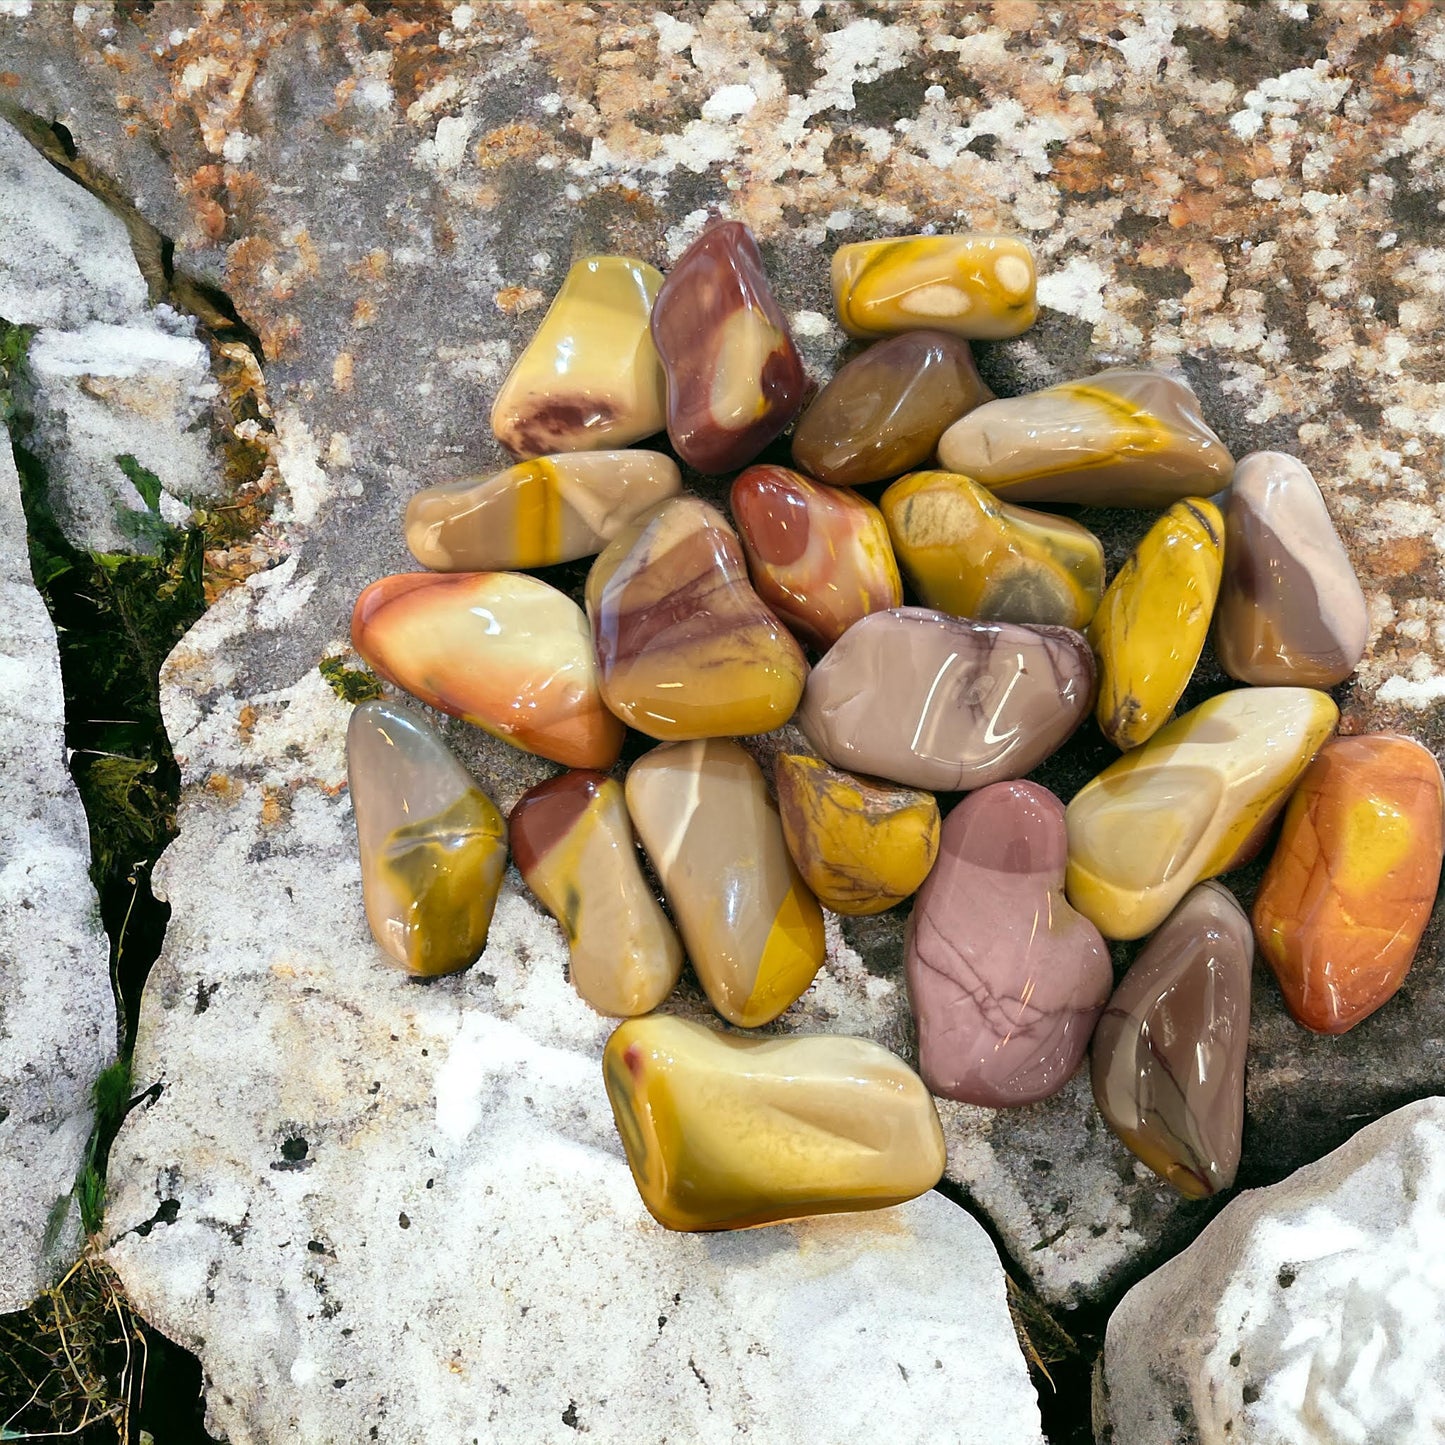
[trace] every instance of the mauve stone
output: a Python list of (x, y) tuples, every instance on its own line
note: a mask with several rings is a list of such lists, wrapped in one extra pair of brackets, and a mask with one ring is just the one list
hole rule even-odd
[(944, 821), (938, 862), (921, 889), (908, 925), (905, 944), (908, 992), (919, 1035), (920, 1072), (934, 1094), (994, 1107), (1031, 1103), (1057, 1093), (1075, 1072), (1113, 983), (1109, 951), (1097, 929), (1064, 900), (1066, 837), (1063, 805), (1051, 792), (1031, 782), (1013, 781), (988, 786), (961, 802)]

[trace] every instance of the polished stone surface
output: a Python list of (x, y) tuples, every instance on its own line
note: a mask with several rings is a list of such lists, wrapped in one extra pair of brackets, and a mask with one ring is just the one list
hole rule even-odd
[(1203, 882), (1190, 891), (1153, 935), (1112, 994), (1096, 1028), (1090, 1050), (1094, 1098), (1105, 1121), (1134, 1154), (1187, 1198), (1202, 1198), (1232, 1186), (1240, 1156), (1245, 1107), (1245, 1074), (1254, 943), (1248, 918), (1228, 890), (1216, 882)]

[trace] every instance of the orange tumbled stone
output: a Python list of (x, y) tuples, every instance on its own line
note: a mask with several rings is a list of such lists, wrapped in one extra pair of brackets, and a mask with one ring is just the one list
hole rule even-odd
[(1409, 970), (1434, 905), (1445, 849), (1445, 789), (1439, 765), (1428, 748), (1394, 733), (1337, 738), (1325, 745), (1304, 775), (1287, 808), (1280, 840), (1255, 900), (1253, 922), (1259, 949), (1279, 982), (1287, 1007), (1300, 1024), (1318, 1032), (1337, 1034), (1349, 1030), (1395, 995)]

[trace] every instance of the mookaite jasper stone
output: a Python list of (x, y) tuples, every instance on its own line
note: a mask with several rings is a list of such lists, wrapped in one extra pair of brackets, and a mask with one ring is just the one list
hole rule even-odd
[(536, 458), (484, 478), (470, 478), (424, 489), (411, 499), (405, 515), (406, 541), (417, 562), (435, 571), (515, 570), (546, 566), (597, 554), (624, 524), (680, 490), (680, 474), (674, 462), (661, 453), (639, 450), (575, 452)]
[(837, 1035), (754, 1038), (718, 1033), (683, 1019), (656, 1015), (623, 1023), (605, 1045), (603, 1061), (604, 1082), (634, 1179), (647, 1210), (666, 1228), (688, 1231), (742, 1228), (817, 1214), (879, 1208), (903, 1202), (934, 1186), (944, 1171), (945, 1147), (935, 1107), (921, 1080), (897, 1058), (872, 1041)]
[(357, 828), (365, 909), (373, 935), (391, 959), (412, 974), (430, 978), (469, 966), (482, 953), (506, 864), (508, 836), (502, 816), (428, 722), (414, 710), (392, 701), (372, 700), (354, 708), (347, 732), (348, 784)]
[(783, 315), (771, 293), (752, 231), (740, 222), (724, 222), (710, 227), (679, 258), (660, 290), (652, 314), (652, 331), (667, 374), (667, 430), (679, 457), (702, 473), (717, 474), (745, 466), (790, 423), (806, 398), (806, 377)]
[(1368, 609), (1360, 584), (1334, 528), (1317, 484), (1303, 463), (1283, 453), (1263, 452), (1247, 455), (1237, 466), (1226, 509), (1226, 553), (1214, 634), (1215, 650), (1224, 669), (1240, 681), (1254, 684), (1329, 687), (1345, 680), (1359, 663), (1369, 639)]
[(880, 504), (901, 566), (914, 589), (928, 606), (979, 621), (1002, 621), (1082, 628), (1092, 618), (1104, 589), (1103, 546), (1091, 532), (1068, 519), (1004, 504), (968, 477), (944, 471), (922, 471), (901, 478), (886, 490)]
[(625, 785), (630, 815), (663, 888), (697, 976), (715, 1009), (731, 1023), (754, 1028), (777, 1017), (809, 987), (825, 956), (821, 909), (800, 878), (787, 851), (777, 811), (758, 765), (736, 742), (718, 738), (655, 748), (632, 765)]
[(1325, 744), (1288, 804), (1280, 839), (1256, 898), (1253, 920), (1261, 952), (1274, 973), (1291, 1014), (1306, 1027), (1324, 1033), (1344, 1033), (1393, 997), (1408, 973), (1432, 909), (1441, 874), (1445, 802), (1440, 767), (1429, 750), (1403, 735), (1376, 734), (1339, 738)]
[(694, 496), (671, 499), (622, 529), (593, 565), (586, 586), (587, 611), (592, 624), (603, 697), (612, 711), (636, 729), (662, 740), (757, 734), (782, 726), (796, 709), (808, 668), (799, 646), (751, 588), (739, 543), (720, 511)]
[(992, 401), (967, 414), (945, 432), (938, 445), (940, 465), (971, 477), (1010, 502), (1078, 503), (1101, 506), (1164, 507), (1189, 495), (1209, 495), (1229, 484), (1234, 462), (1221, 441), (1204, 422), (1194, 393), (1183, 383), (1151, 370), (1110, 369), (1086, 380), (1060, 384), (1032, 394)]
[(1241, 689), (1210, 698), (1104, 770), (1076, 795), (1067, 809), (1069, 841), (1068, 894), (1071, 903), (1093, 921), (1107, 938), (1136, 939), (1156, 928), (1194, 884), (1240, 865), (1256, 850), (1288, 794), (1338, 720), (1338, 709), (1326, 694), (1302, 688)]
[(734, 481), (729, 501), (757, 593), (801, 640), (824, 652), (852, 624), (867, 613), (898, 605), (902, 600), (901, 582), (884, 520), (877, 508), (857, 494), (816, 484), (781, 466), (752, 466)]
[(676, 985), (683, 961), (681, 944), (642, 874), (621, 784), (593, 771), (570, 771), (533, 787), (516, 803), (509, 818), (513, 858), (527, 886), (562, 925), (570, 949), (570, 981), (584, 1000), (600, 1012), (622, 1017), (646, 1013), (662, 1002)]
[(351, 623), (352, 645), (379, 675), (434, 707), (460, 717), (522, 749), (571, 767), (609, 768), (620, 753), (626, 729), (603, 705), (586, 617), (565, 594), (532, 577), (516, 573), (486, 572), (442, 575), (420, 573), (391, 575), (369, 585), (357, 599)]
[(1207, 636), (1218, 592), (1224, 549), (1223, 519), (1214, 504), (1200, 497), (1174, 504), (1148, 532), (1110, 584), (1087, 632), (1099, 663), (1098, 723), (1107, 738), (1123, 751), (1145, 742), (1168, 720), (1190, 681)]
[(835, 769), (820, 759), (799, 754), (780, 754), (775, 761), (775, 784), (785, 840), (804, 880), (823, 905), (842, 915), (874, 914), (897, 904), (920, 887), (937, 857), (941, 819), (936, 801), (930, 793), (867, 781)]
[(490, 419), (494, 434), (514, 455), (524, 459), (557, 452), (620, 447), (662, 431), (665, 420), (665, 381), (650, 329), (651, 310), (662, 283), (661, 272), (638, 259), (616, 256), (595, 256), (574, 262), (532, 341), (517, 359), (497, 396)]
[(1066, 843), (1063, 806), (1051, 791), (1017, 780), (984, 787), (953, 808), (943, 826), (939, 860), (919, 894), (908, 923), (905, 947), (907, 987), (919, 1037), (920, 1072), (933, 1093), (989, 1107), (1025, 1104), (1056, 1094), (1076, 1071), (1112, 985), (1111, 956), (1097, 929), (1063, 898)]
[(797, 423), (792, 440), (792, 460), (808, 475), (833, 486), (853, 486), (895, 477), (931, 460), (942, 432), (966, 413), (994, 396), (980, 378), (968, 342), (941, 331), (913, 331), (876, 343), (846, 363), (825, 386)]
[(922, 329), (938, 329), (964, 338), (995, 339), (1016, 336), (1032, 325), (1037, 316), (1036, 279), (1032, 255), (1025, 243), (1012, 237), (968, 233), (959, 235), (919, 236), (845, 244), (834, 253), (831, 270), (834, 304), (841, 324), (851, 336), (869, 338)]
[(1190, 891), (1148, 942), (1111, 997), (1095, 1031), (1091, 1053), (1093, 1091), (1098, 1108), (1111, 1129), (1137, 1157), (1188, 1198), (1202, 1198), (1232, 1185), (1240, 1156), (1245, 1097), (1245, 1064), (1249, 1027), (1253, 944), (1248, 921), (1226, 888), (1208, 881)]
[(818, 663), (809, 678), (797, 720), (815, 748), (835, 766), (918, 788), (947, 791), (972, 789), (1028, 773), (1060, 747), (1086, 716), (1093, 702), (1094, 656), (1081, 634), (1062, 628), (1034, 628), (1004, 623), (976, 623), (925, 608), (905, 607), (874, 613), (855, 624)]

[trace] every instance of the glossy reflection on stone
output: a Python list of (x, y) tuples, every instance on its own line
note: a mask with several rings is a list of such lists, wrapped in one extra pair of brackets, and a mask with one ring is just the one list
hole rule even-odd
[(748, 227), (736, 221), (712, 225), (682, 254), (666, 278), (653, 310), (652, 331), (667, 374), (667, 429), (677, 454), (693, 468), (710, 475), (745, 466), (792, 421), (804, 401), (808, 383), (783, 314), (772, 296), (755, 239)]
[(1203, 420), (1196, 397), (1187, 385), (1152, 370), (1120, 368), (1023, 396), (994, 400), (972, 411), (948, 429), (938, 444), (940, 465), (973, 478), (1010, 502), (1079, 503), (1088, 505), (1161, 508), (1190, 495), (1209, 495), (1229, 484), (1234, 464), (1225, 446)]
[(1083, 628), (1094, 615), (1104, 588), (1103, 544), (1089, 530), (1065, 518), (1001, 503), (985, 488), (965, 476), (937, 470), (912, 473), (887, 489), (880, 503), (899, 563), (913, 588), (928, 606), (977, 621), (1001, 621)]
[(374, 938), (394, 962), (416, 976), (432, 977), (467, 967), (482, 953), (506, 865), (507, 833), (503, 817), (423, 716), (400, 703), (373, 699), (353, 709), (347, 732), (348, 785), (357, 829), (365, 910)]
[(593, 565), (585, 588), (603, 694), (610, 709), (634, 728), (662, 740), (757, 734), (782, 726), (796, 709), (808, 668), (798, 644), (751, 588), (738, 540), (719, 510), (694, 496), (673, 498), (622, 529)]
[(532, 341), (517, 359), (498, 394), (490, 419), (495, 436), (517, 457), (525, 459), (558, 452), (620, 447), (662, 431), (666, 420), (664, 372), (650, 332), (651, 310), (663, 283), (661, 273), (641, 260), (618, 256), (593, 256), (574, 262)]
[(1280, 452), (1248, 454), (1238, 465), (1226, 508), (1226, 554), (1214, 634), (1215, 649), (1225, 670), (1242, 682), (1265, 685), (1335, 686), (1353, 673), (1369, 640), (1368, 606), (1311, 472), (1298, 460)]
[(608, 769), (620, 753), (626, 729), (603, 705), (586, 617), (566, 595), (537, 579), (518, 573), (483, 572), (450, 574), (396, 574), (371, 583), (357, 600), (350, 629), (354, 647), (379, 675), (439, 710), (451, 713), (524, 750), (572, 767)]
[(776, 809), (758, 765), (738, 744), (723, 738), (657, 747), (633, 764), (626, 779), (626, 798), (632, 820), (661, 883), (695, 971), (714, 1008), (729, 1022), (755, 1028), (776, 1018), (809, 987), (825, 956), (821, 908), (803, 883), (789, 855)]
[(1335, 726), (1339, 710), (1326, 694), (1303, 688), (1237, 689), (1211, 698), (1111, 765), (1084, 787), (1069, 804), (1068, 899), (1111, 939), (1137, 939), (1157, 927), (1194, 884), (1237, 866), (1255, 852), (1301, 774)]
[(1177, 503), (1154, 524), (1110, 584), (1087, 632), (1100, 666), (1096, 718), (1106, 737), (1123, 751), (1142, 744), (1167, 722), (1190, 681), (1207, 636), (1219, 587), (1224, 549), (1223, 519), (1214, 504), (1200, 497)]
[(939, 860), (921, 890), (908, 923), (905, 946), (907, 987), (919, 1037), (920, 1072), (934, 1094), (994, 1107), (1030, 1103), (1057, 1093), (1076, 1071), (1113, 982), (1109, 952), (1096, 927), (1067, 904), (1064, 895), (1066, 841), (1063, 806), (1051, 791), (1017, 780), (984, 787), (954, 808), (943, 825)]
[(752, 466), (734, 481), (729, 500), (754, 586), (765, 603), (804, 642), (824, 652), (852, 623), (871, 612), (899, 605), (903, 590), (883, 516), (870, 502), (850, 492), (818, 485), (782, 466)]
[(688, 1231), (744, 1228), (812, 1215), (879, 1208), (903, 1202), (933, 1187), (944, 1172), (945, 1146), (936, 1110), (922, 1081), (897, 1058), (872, 1041), (838, 1035), (760, 1038), (723, 1034), (675, 1017), (654, 1016), (625, 1022), (612, 1035), (603, 1053), (604, 1081), (634, 1180), (649, 1212), (668, 1229)]
[(1238, 1166), (1245, 1104), (1245, 1067), (1249, 1028), (1253, 943), (1247, 918), (1224, 886), (1207, 881), (1191, 890), (1149, 941), (1113, 993), (1095, 1031), (1091, 1053), (1093, 1093), (1100, 1112), (1111, 1129), (1137, 1157), (1187, 1198), (1201, 1198), (1231, 1187)]
[(845, 244), (834, 253), (831, 270), (834, 305), (842, 326), (851, 336), (869, 338), (922, 329), (940, 330), (965, 338), (994, 339), (1016, 336), (1032, 325), (1037, 315), (1035, 266), (1028, 245), (1014, 237), (967, 233), (954, 235), (918, 236)]
[(792, 443), (793, 461), (807, 475), (834, 486), (853, 486), (891, 478), (931, 461), (941, 434), (959, 418), (994, 396), (980, 378), (968, 342), (943, 332), (928, 330), (909, 332), (874, 344), (846, 363), (824, 387), (796, 425)]
[(513, 857), (525, 883), (562, 926), (570, 948), (570, 981), (584, 1000), (600, 1012), (618, 1017), (647, 1013), (669, 996), (679, 977), (683, 960), (681, 944), (642, 874), (621, 784), (593, 771), (570, 771), (531, 788), (513, 807), (509, 820)]
[(843, 915), (871, 915), (896, 905), (919, 888), (933, 865), (939, 847), (940, 819), (938, 805), (931, 793), (864, 780), (834, 768), (819, 758), (798, 754), (780, 754), (775, 760), (775, 784), (785, 840), (805, 882), (825, 907)]
[(874, 613), (854, 625), (812, 670), (797, 719), (813, 746), (835, 766), (918, 788), (940, 791), (967, 790), (1026, 774), (1057, 750), (1086, 716), (1093, 702), (1094, 661), (1083, 635), (1063, 628), (1036, 628), (1004, 623), (975, 623), (925, 608), (905, 607)]
[(1441, 876), (1445, 803), (1440, 768), (1431, 751), (1408, 738), (1388, 733), (1338, 738), (1324, 745), (1289, 802), (1279, 841), (1256, 898), (1253, 917), (1261, 953), (1275, 975), (1291, 1014), (1308, 1029), (1333, 1034), (1345, 1032), (1377, 1010), (1396, 993), (1409, 971), (1431, 913)]
[(483, 478), (470, 478), (421, 490), (408, 503), (405, 520), (406, 541), (417, 562), (435, 571), (513, 570), (543, 567), (596, 554), (628, 521), (681, 490), (680, 474), (674, 461), (660, 453), (641, 450), (576, 452), (536, 458)]

